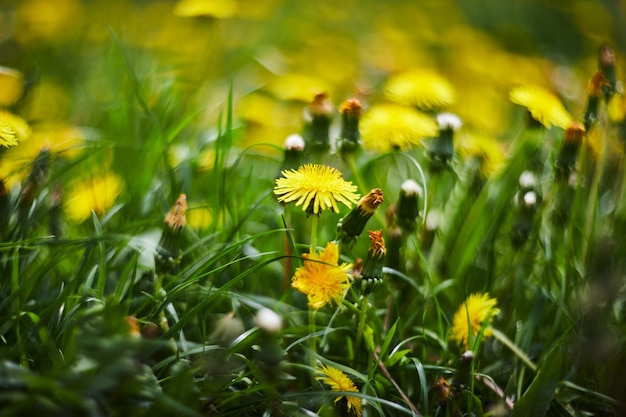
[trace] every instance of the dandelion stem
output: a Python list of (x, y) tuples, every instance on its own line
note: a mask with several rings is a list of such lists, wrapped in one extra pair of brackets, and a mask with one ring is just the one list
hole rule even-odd
[(362, 337), (367, 316), (368, 302), (369, 295), (364, 295), (362, 299), (358, 326), (357, 331), (355, 346), (357, 352), (359, 351)]
[(315, 365), (316, 343), (314, 335), (316, 328), (316, 312), (313, 308), (309, 308), (309, 347), (311, 351), (310, 358), (310, 366), (315, 369)]
[(318, 215), (314, 214), (312, 217), (311, 227), (310, 246), (310, 252), (308, 253), (312, 254), (316, 252), (317, 244), (317, 231), (318, 219)]

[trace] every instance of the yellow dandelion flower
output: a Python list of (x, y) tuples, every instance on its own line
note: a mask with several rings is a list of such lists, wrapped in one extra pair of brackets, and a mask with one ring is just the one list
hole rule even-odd
[(7, 111), (0, 110), (0, 146), (9, 147), (14, 146), (23, 141), (27, 140), (31, 135), (31, 130), (27, 122), (22, 118)]
[(190, 206), (187, 212), (187, 221), (189, 225), (192, 229), (206, 229), (212, 224), (213, 218), (211, 212), (207, 207), (203, 206)]
[(420, 144), (425, 137), (435, 137), (438, 133), (438, 126), (434, 119), (412, 108), (395, 104), (386, 103), (372, 106), (363, 116), (360, 123), (360, 132), (364, 147), (377, 152), (387, 152), (393, 149), (407, 149)]
[(434, 71), (429, 70), (413, 69), (393, 76), (387, 81), (384, 92), (385, 97), (389, 100), (396, 103), (409, 106), (415, 106), (421, 109), (426, 110), (448, 106), (455, 101), (455, 91), (449, 81), (439, 74)]
[(176, 5), (174, 9), (174, 14), (181, 17), (196, 17), (201, 16), (219, 18), (229, 18), (236, 14), (238, 7), (237, 2), (233, 0), (214, 0), (210, 1), (204, 0), (180, 0)]
[(532, 118), (549, 129), (552, 125), (565, 129), (572, 121), (572, 117), (563, 106), (560, 100), (551, 92), (539, 86), (521, 86), (511, 90), (509, 95), (510, 101), (526, 108), (530, 113)]
[(112, 206), (122, 190), (122, 180), (114, 174), (109, 173), (101, 176), (80, 180), (73, 184), (67, 194), (68, 196), (64, 206), (65, 212), (68, 218), (78, 223), (82, 222), (90, 216), (92, 210), (98, 214), (103, 214)]
[(334, 300), (337, 304), (341, 303), (344, 296), (350, 285), (348, 272), (353, 265), (345, 263), (338, 265), (339, 256), (338, 245), (330, 241), (321, 253), (312, 253), (302, 255), (305, 259), (304, 266), (297, 268), (292, 279), (292, 286), (299, 291), (307, 295), (310, 307), (318, 309)]
[[(330, 386), (332, 391), (343, 392), (359, 392), (354, 383), (344, 372), (330, 366), (322, 365), (318, 372), (321, 374), (315, 378)], [(345, 398), (348, 412), (352, 412), (358, 417), (360, 417), (362, 413), (362, 407), (361, 398), (354, 396), (337, 396), (334, 401), (335, 404)]]
[[(473, 339), (477, 336), (483, 326), (489, 324), (495, 315), (499, 314), (500, 310), (495, 307), (497, 303), (497, 299), (489, 297), (489, 293), (481, 294), (476, 293), (469, 296), (466, 301), (462, 304), (454, 315), (451, 339), (455, 340), (467, 350), (471, 347), (470, 343), (473, 343)], [(487, 326), (482, 333), (484, 337), (492, 336), (492, 330)]]
[(318, 93), (323, 91), (327, 92), (332, 91), (331, 85), (324, 79), (304, 74), (296, 73), (292, 73), (277, 77), (266, 86), (266, 90), (276, 97), (282, 100), (292, 100), (307, 103), (311, 101), (311, 97)]
[(23, 75), (18, 71), (14, 69), (2, 66), (0, 66), (0, 106), (5, 107), (11, 106), (21, 98), (24, 92), (25, 84)]
[(480, 134), (466, 132), (458, 137), (456, 147), (459, 153), (466, 161), (474, 160), (478, 162), (481, 175), (485, 178), (489, 178), (503, 168), (505, 161), (505, 154), (503, 149), (499, 142), (494, 138)]
[(293, 170), (281, 171), (281, 178), (277, 178), (274, 193), (279, 196), (278, 201), (287, 203), (296, 200), (296, 206), (302, 205), (303, 210), (310, 214), (318, 214), (325, 209), (331, 209), (335, 212), (339, 212), (337, 201), (345, 204), (348, 208), (360, 198), (355, 192), (358, 188), (350, 182), (344, 180), (340, 171), (332, 167), (314, 164), (300, 166), (297, 171)]

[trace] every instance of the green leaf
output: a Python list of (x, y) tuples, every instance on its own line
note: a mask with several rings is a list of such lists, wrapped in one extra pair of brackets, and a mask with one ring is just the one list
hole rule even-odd
[(540, 417), (545, 415), (555, 394), (557, 386), (560, 380), (562, 363), (562, 352), (558, 344), (547, 354), (537, 375), (529, 387), (520, 399), (515, 405), (511, 417)]

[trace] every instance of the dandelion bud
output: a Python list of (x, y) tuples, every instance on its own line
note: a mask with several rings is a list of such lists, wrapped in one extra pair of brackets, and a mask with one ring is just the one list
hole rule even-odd
[(361, 288), (365, 295), (367, 295), (382, 283), (383, 267), (385, 256), (387, 251), (385, 247), (384, 239), (382, 236), (382, 230), (375, 231), (368, 231), (371, 243), (366, 260), (365, 260), (361, 274)]
[(606, 99), (610, 98), (615, 93), (617, 81), (616, 79), (615, 60), (615, 56), (613, 48), (610, 45), (606, 44), (600, 47), (598, 58), (598, 68), (607, 80), (607, 84), (604, 85), (603, 89)]
[(303, 152), (305, 147), (305, 142), (301, 135), (297, 134), (292, 134), (287, 137), (284, 144), (284, 158), (282, 166), (281, 171), (296, 170), (302, 163)]
[(280, 331), (282, 327), (282, 317), (276, 313), (272, 310), (267, 308), (263, 308), (258, 311), (255, 320), (258, 327), (269, 333), (276, 333)]
[(604, 87), (608, 85), (608, 81), (601, 71), (597, 71), (591, 78), (588, 85), (588, 94), (585, 112), (583, 118), (585, 130), (589, 130), (598, 120), (598, 108), (601, 95)]
[(356, 207), (353, 208), (344, 218), (340, 219), (337, 226), (338, 234), (338, 239), (347, 244), (358, 238), (364, 229), (367, 222), (372, 216), (377, 208), (384, 200), (382, 191), (378, 188), (376, 188), (371, 190), (368, 194), (361, 198)]
[(533, 190), (518, 193), (519, 203), (519, 207), (516, 220), (514, 222), (511, 234), (511, 240), (513, 247), (518, 249), (525, 243), (533, 229), (534, 217), (539, 205), (541, 199), (538, 193)]
[(519, 185), (521, 189), (522, 190), (530, 190), (535, 188), (537, 184), (537, 178), (535, 174), (531, 171), (524, 171), (520, 176), (518, 182), (519, 180)]
[(437, 400), (440, 405), (443, 405), (450, 398), (451, 394), (451, 387), (449, 382), (445, 378), (440, 376), (437, 380), (433, 386), (433, 391)]
[(180, 233), (186, 224), (186, 213), (187, 209), (186, 194), (181, 194), (174, 206), (169, 211), (165, 218), (163, 232), (157, 248), (155, 259), (156, 268), (158, 274), (171, 272), (181, 259), (180, 240)]
[(459, 358), (459, 364), (454, 375), (452, 379), (452, 385), (456, 387), (461, 387), (461, 388), (469, 386), (470, 382), (472, 378), (471, 374), (472, 372), (471, 365), (474, 359), (474, 355), (472, 351), (468, 350), (462, 354)]
[(452, 159), (454, 152), (453, 137), (455, 131), (459, 130), (462, 125), (461, 119), (457, 116), (451, 113), (442, 113), (437, 116), (437, 122), (439, 126), (439, 134), (433, 141), (432, 145), (429, 150), (429, 155), (433, 161), (445, 165)]
[(557, 179), (565, 179), (569, 178), (571, 172), (575, 167), (583, 137), (585, 133), (585, 129), (582, 123), (574, 122), (565, 131), (563, 145), (555, 163), (556, 175)]
[(140, 338), (141, 337), (141, 333), (138, 319), (134, 316), (128, 316), (127, 315), (126, 320), (128, 327), (128, 332), (129, 336), (136, 338)]
[(361, 103), (355, 99), (347, 99), (341, 106), (339, 111), (340, 111), (342, 118), (341, 132), (338, 139), (340, 154), (345, 155), (350, 154), (356, 151), (360, 145), (359, 121), (363, 109)]
[(317, 153), (327, 152), (330, 148), (329, 131), (330, 133), (331, 117), (332, 107), (328, 98), (328, 94), (323, 92), (315, 95), (313, 100), (308, 109), (308, 116), (310, 120), (306, 128), (304, 137), (307, 143), (307, 149)]
[(422, 192), (421, 188), (414, 180), (408, 179), (402, 185), (401, 190), (395, 210), (395, 219), (398, 225), (407, 232), (415, 231), (417, 227), (417, 219), (419, 215), (418, 200)]

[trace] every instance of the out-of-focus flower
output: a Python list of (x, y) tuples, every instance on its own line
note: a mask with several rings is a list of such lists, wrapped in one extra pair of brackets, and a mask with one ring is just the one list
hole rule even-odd
[(437, 136), (438, 128), (434, 119), (412, 108), (396, 104), (374, 104), (363, 116), (359, 125), (364, 147), (377, 152), (385, 152), (395, 149), (407, 149), (417, 145), (421, 145), (424, 138)]
[(265, 89), (276, 97), (283, 100), (292, 100), (305, 103), (310, 101), (313, 96), (321, 91), (331, 91), (331, 86), (325, 80), (309, 75), (297, 73), (290, 73), (276, 78), (269, 83)]
[(41, 80), (34, 85), (25, 98), (24, 115), (28, 120), (32, 120), (38, 122), (54, 122), (67, 119), (70, 111), (70, 98), (67, 90), (62, 85), (50, 80)]
[(522, 86), (511, 89), (509, 97), (512, 102), (526, 108), (534, 120), (540, 123), (548, 129), (553, 125), (565, 129), (572, 121), (571, 115), (566, 111), (561, 102), (554, 94), (542, 87), (536, 86)]
[[(330, 366), (322, 365), (318, 372), (321, 374), (315, 378), (330, 386), (332, 391), (343, 392), (359, 392), (354, 383), (344, 372)], [(354, 396), (339, 396), (334, 399), (335, 404), (339, 403), (342, 399), (346, 399), (346, 405), (348, 412), (351, 412), (358, 417), (360, 417), (362, 413), (362, 407), (361, 398)]]
[(0, 110), (0, 146), (7, 147), (14, 146), (30, 138), (31, 133), (31, 129), (27, 122), (22, 118), (7, 111)]
[(315, 94), (313, 99), (306, 111), (306, 124), (303, 136), (307, 145), (307, 150), (315, 152), (327, 152), (330, 148), (330, 128), (332, 107), (327, 93), (322, 92)]
[(462, 125), (462, 121), (457, 115), (450, 113), (439, 113), (436, 118), (439, 128), (439, 135), (432, 140), (428, 150), (428, 153), (434, 163), (446, 165), (451, 160), (454, 154), (454, 133), (460, 129)]
[(83, 178), (73, 183), (67, 193), (67, 198), (64, 205), (64, 210), (68, 218), (75, 222), (79, 223), (90, 217), (92, 210), (99, 215), (104, 214), (107, 210), (111, 208), (122, 191), (123, 187), (122, 181), (119, 177), (112, 173), (107, 173), (102, 175), (89, 178)]
[(268, 308), (261, 308), (257, 313), (255, 317), (255, 321), (258, 327), (266, 331), (271, 333), (275, 333), (280, 331), (282, 327), (282, 317), (278, 314), (272, 310)]
[(409, 233), (415, 231), (417, 227), (417, 219), (419, 215), (419, 198), (422, 194), (422, 189), (418, 183), (411, 179), (403, 181), (397, 203), (395, 206), (394, 217), (396, 224), (404, 231)]
[(385, 86), (384, 94), (386, 99), (396, 103), (408, 106), (414, 106), (424, 110), (428, 110), (445, 107), (453, 103), (455, 99), (455, 94), (454, 89), (448, 80), (436, 72), (428, 70), (415, 69), (391, 76)]
[(347, 99), (341, 106), (339, 110), (342, 117), (342, 121), (341, 132), (338, 139), (339, 144), (338, 144), (340, 153), (343, 155), (349, 154), (354, 152), (360, 147), (360, 139), (359, 122), (363, 109), (361, 103), (355, 99)]
[(53, 2), (45, 0), (25, 0), (19, 2), (16, 11), (16, 38), (22, 43), (28, 43), (42, 41), (50, 42), (51, 40), (64, 39), (68, 38), (72, 32), (81, 26), (83, 13), (83, 3), (79, 0), (57, 0)]
[(583, 123), (573, 122), (565, 131), (563, 144), (555, 163), (556, 177), (560, 179), (565, 179), (569, 178), (571, 172), (575, 167), (577, 160), (579, 150), (585, 134), (585, 129)]
[(165, 217), (164, 221), (163, 230), (155, 255), (155, 268), (158, 275), (169, 273), (178, 265), (182, 257), (182, 253), (180, 249), (180, 235), (187, 222), (187, 199), (185, 194), (181, 194), (174, 205), (171, 208)]
[(300, 167), (296, 170), (283, 171), (280, 178), (276, 179), (276, 185), (273, 192), (278, 196), (278, 201), (286, 203), (296, 201), (296, 206), (302, 205), (302, 209), (308, 213), (318, 215), (324, 210), (329, 209), (339, 213), (338, 202), (345, 204), (349, 208), (358, 201), (359, 196), (355, 192), (358, 188), (350, 182), (344, 180), (340, 171), (332, 167), (314, 164), (308, 164)]
[(14, 104), (22, 97), (25, 88), (24, 79), (22, 73), (12, 68), (0, 66), (0, 107), (8, 107)]
[(469, 296), (466, 301), (462, 304), (454, 315), (452, 331), (450, 338), (457, 341), (464, 349), (469, 349), (475, 338), (484, 326), (483, 337), (487, 337), (491, 335), (493, 331), (488, 326), (496, 315), (501, 311), (496, 307), (497, 303), (497, 299), (489, 297), (489, 293), (481, 294), (477, 293)]
[(311, 253), (302, 255), (305, 259), (303, 267), (297, 268), (292, 280), (292, 286), (299, 291), (307, 295), (310, 307), (316, 310), (333, 301), (340, 305), (350, 285), (348, 273), (352, 265), (345, 263), (338, 265), (339, 257), (338, 247), (334, 242), (329, 242), (321, 253)]
[(188, 209), (186, 214), (187, 220), (188, 225), (193, 229), (200, 230), (208, 228), (211, 224), (213, 220), (213, 217), (209, 208), (205, 206), (197, 205), (191, 205)]
[(437, 400), (439, 404), (444, 404), (450, 398), (451, 394), (451, 387), (449, 382), (445, 378), (440, 376), (437, 380), (433, 386), (433, 391)]
[(610, 120), (614, 123), (620, 123), (626, 119), (626, 103), (624, 95), (614, 95), (609, 101), (607, 108)]
[(174, 9), (174, 14), (181, 17), (200, 17), (198, 16), (219, 18), (221, 19), (232, 17), (237, 13), (238, 5), (235, 0), (179, 0)]
[(596, 71), (590, 79), (588, 83), (587, 92), (587, 101), (584, 116), (583, 115), (584, 126), (587, 131), (590, 131), (592, 126), (598, 121), (598, 108), (602, 92), (604, 88), (608, 83), (608, 81), (602, 73), (601, 71)]
[(467, 161), (477, 161), (479, 165), (479, 169), (481, 174), (485, 179), (490, 177), (499, 171), (504, 165), (506, 156), (504, 150), (498, 141), (494, 138), (484, 135), (471, 132), (466, 132), (458, 137), (456, 148), (463, 159)]

